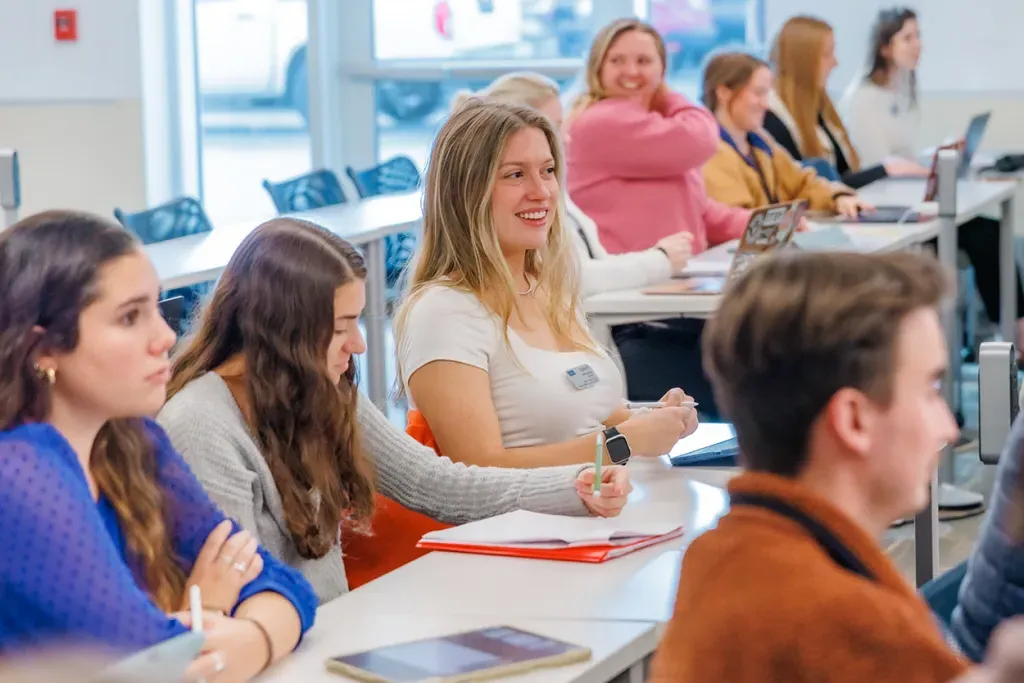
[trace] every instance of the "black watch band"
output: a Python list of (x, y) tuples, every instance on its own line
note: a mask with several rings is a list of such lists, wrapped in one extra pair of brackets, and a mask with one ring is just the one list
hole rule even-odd
[(604, 430), (605, 445), (610, 458), (614, 464), (619, 465), (625, 464), (629, 459), (631, 455), (631, 450), (626, 437), (619, 432), (615, 426)]

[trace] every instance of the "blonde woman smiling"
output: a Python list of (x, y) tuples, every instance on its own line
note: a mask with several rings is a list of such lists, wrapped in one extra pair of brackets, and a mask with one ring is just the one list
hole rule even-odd
[[(718, 417), (711, 388), (703, 370), (700, 339), (704, 321), (678, 318), (612, 327), (613, 337), (625, 370), (629, 398), (635, 401), (655, 401), (673, 387), (683, 387), (700, 405), (699, 412), (711, 420)], [(650, 249), (610, 255), (600, 241), (598, 225), (562, 192), (566, 207), (565, 224), (571, 235), (580, 264), (583, 297), (605, 292), (639, 288), (664, 281), (684, 267), (692, 251), (692, 234), (684, 230), (663, 238)], [(476, 95), (488, 101), (528, 106), (546, 115), (559, 130), (563, 125), (563, 111), (557, 83), (537, 72), (517, 72), (501, 76)], [(475, 96), (470, 91), (463, 91), (454, 97), (453, 110)]]
[(622, 463), (632, 455), (662, 455), (680, 438), (697, 428), (694, 408), (677, 406), (687, 398), (678, 388), (663, 398), (671, 406), (634, 415), (622, 405), (622, 383), (615, 364), (591, 337), (579, 307), (578, 273), (569, 235), (563, 227), (562, 189), (563, 161), (557, 134), (548, 118), (528, 107), (473, 101), (459, 108), (441, 128), (433, 147), (425, 185), (423, 243), (396, 324), (400, 374), (412, 407), (423, 415), (442, 453), (451, 459), (472, 464), (532, 467), (592, 461), (596, 434), (604, 431), (608, 461)]

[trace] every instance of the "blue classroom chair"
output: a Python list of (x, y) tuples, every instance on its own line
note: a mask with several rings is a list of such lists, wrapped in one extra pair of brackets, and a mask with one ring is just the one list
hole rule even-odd
[(336, 174), (327, 169), (319, 169), (309, 173), (282, 181), (274, 182), (264, 179), (261, 185), (266, 189), (279, 213), (288, 213), (308, 210), (345, 203), (347, 199)]
[[(124, 227), (135, 234), (145, 244), (152, 244), (178, 238), (213, 231), (213, 226), (198, 200), (192, 197), (185, 196), (177, 198), (153, 208), (134, 213), (126, 213), (118, 207), (114, 209), (114, 216)], [(190, 314), (201, 298), (210, 291), (213, 282), (206, 282), (165, 292), (166, 298), (183, 297), (185, 302), (185, 310)]]
[[(407, 156), (396, 156), (376, 166), (360, 171), (347, 167), (346, 172), (362, 198), (416, 190), (421, 185), (421, 174), (413, 161)], [(400, 233), (385, 238), (386, 279), (389, 290), (393, 291), (398, 288), (403, 274), (416, 249), (416, 236), (412, 233)]]

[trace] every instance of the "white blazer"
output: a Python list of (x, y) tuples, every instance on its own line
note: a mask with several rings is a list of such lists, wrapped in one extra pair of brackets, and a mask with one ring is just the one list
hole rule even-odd
[(567, 229), (571, 232), (573, 241), (581, 266), (581, 288), (583, 297), (606, 292), (640, 288), (665, 281), (672, 275), (670, 262), (664, 253), (655, 248), (644, 251), (610, 256), (599, 241), (597, 225), (566, 195), (565, 200), (567, 219)]

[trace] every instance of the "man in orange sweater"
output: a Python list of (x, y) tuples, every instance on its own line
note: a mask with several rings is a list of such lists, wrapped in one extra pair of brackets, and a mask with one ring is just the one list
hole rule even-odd
[(936, 309), (947, 294), (946, 277), (933, 257), (910, 254), (786, 254), (758, 262), (731, 288), (704, 334), (704, 361), (722, 411), (733, 421), (746, 471), (728, 484), (731, 508), (714, 529), (697, 538), (686, 552), (673, 616), (654, 662), (653, 681), (782, 683), (949, 682), (965, 672), (968, 665), (949, 648), (932, 613), (883, 552), (878, 540), (893, 521), (914, 514), (928, 503), (929, 486), (942, 447), (958, 437), (957, 427), (938, 385), (947, 370), (947, 348)]

